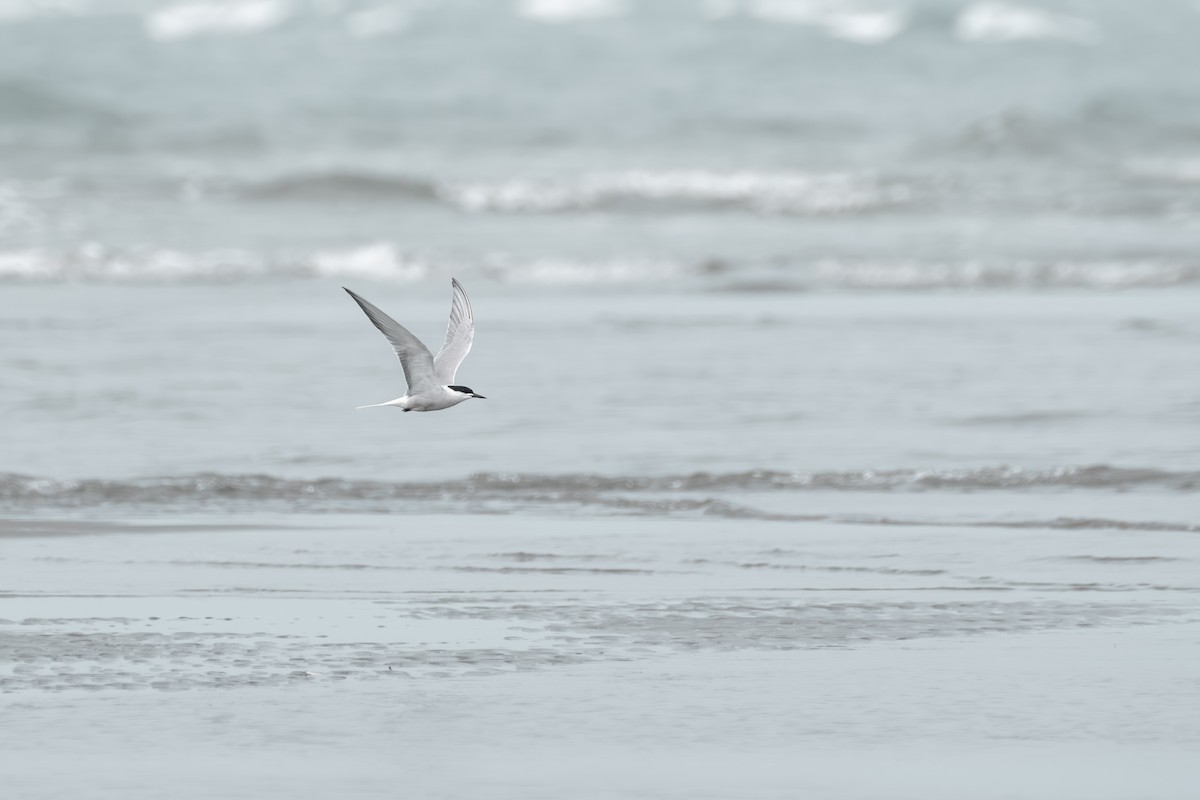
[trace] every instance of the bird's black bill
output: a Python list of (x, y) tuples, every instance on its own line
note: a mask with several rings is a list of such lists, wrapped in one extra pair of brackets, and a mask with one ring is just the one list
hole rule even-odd
[(478, 394), (477, 394), (472, 393), (471, 397), (479, 399), (487, 399), (486, 397)]

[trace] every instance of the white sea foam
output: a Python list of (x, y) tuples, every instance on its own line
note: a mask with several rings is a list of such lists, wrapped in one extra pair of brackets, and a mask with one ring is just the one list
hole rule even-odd
[(771, 264), (729, 263), (714, 271), (711, 262), (693, 263), (670, 259), (634, 256), (594, 260), (559, 257), (520, 259), (492, 256), (484, 268), (507, 281), (548, 285), (631, 284), (691, 280), (731, 291), (761, 290), (782, 291), (970, 291), (1027, 289), (1076, 289), (1104, 291), (1170, 287), (1200, 283), (1200, 264), (1159, 260), (951, 261), (822, 259), (812, 263)]
[(575, 181), (541, 181), (518, 179), (495, 182), (462, 183), (445, 187), (439, 192), (445, 199), (469, 211), (507, 211), (546, 212), (635, 203), (731, 205), (762, 213), (838, 214), (879, 208), (903, 203), (910, 196), (906, 187), (887, 185), (872, 177), (846, 174), (769, 173), (749, 171), (717, 172), (701, 170), (660, 171), (634, 171), (588, 174)]
[(193, 252), (147, 245), (124, 248), (115, 248), (93, 242), (65, 251), (34, 247), (0, 251), (0, 280), (124, 282), (176, 282), (249, 279), (271, 276), (301, 278), (317, 276), (340, 279), (350, 277), (374, 280), (409, 282), (424, 279), (430, 272), (430, 264), (423, 258), (402, 253), (391, 242), (378, 242), (342, 249), (321, 250), (310, 254), (258, 253), (236, 248), (221, 248)]
[(418, 258), (411, 258), (399, 252), (395, 245), (389, 242), (377, 242), (363, 246), (342, 250), (333, 250), (318, 252), (312, 256), (311, 263), (316, 274), (324, 277), (351, 278), (408, 282), (422, 279), (430, 271), (427, 263)]
[(1059, 287), (1107, 290), (1172, 286), (1200, 282), (1200, 265), (1153, 260), (1051, 261), (1018, 261), (1004, 262), (976, 261), (954, 262), (898, 261), (851, 261), (824, 259), (814, 265), (812, 280), (818, 286), (847, 289), (914, 290)]
[(892, 40), (906, 28), (908, 20), (907, 10), (900, 4), (881, 2), (861, 2), (857, 0), (742, 0), (711, 0), (702, 6), (702, 13), (710, 19), (721, 19), (741, 15), (764, 21), (818, 28), (831, 37), (863, 44), (876, 44)]
[(874, 44), (889, 41), (903, 31), (907, 22), (906, 15), (898, 9), (882, 9), (840, 13), (829, 18), (824, 25), (826, 31), (832, 37), (862, 44)]
[(564, 258), (541, 258), (519, 261), (495, 258), (489, 268), (507, 280), (523, 283), (558, 285), (649, 283), (673, 279), (685, 276), (688, 270), (684, 264), (675, 261), (643, 258), (629, 258), (594, 261)]
[(289, 0), (218, 0), (214, 2), (195, 2), (173, 5), (152, 12), (144, 19), (144, 29), (150, 38), (160, 41), (172, 41), (203, 35), (251, 34), (276, 27), (291, 15), (293, 10)]
[(147, 245), (119, 248), (93, 243), (62, 251), (33, 247), (0, 250), (0, 280), (51, 282), (194, 282), (257, 279), (262, 277), (356, 279), (409, 283), (457, 273), (484, 272), (506, 282), (566, 286), (637, 284), (683, 281), (727, 291), (938, 291), (1066, 288), (1107, 291), (1200, 284), (1200, 263), (1163, 260), (979, 260), (957, 261), (822, 259), (812, 262), (779, 263), (692, 261), (633, 253), (592, 259), (558, 255), (516, 257), (500, 253), (482, 256), (476, 263), (453, 263), (439, 257), (401, 251), (394, 242), (382, 241), (305, 253), (262, 253), (234, 248), (189, 251)]
[(522, 17), (546, 23), (559, 23), (610, 18), (623, 16), (628, 13), (629, 7), (627, 0), (518, 0), (515, 7), (516, 13)]
[(955, 22), (955, 33), (958, 39), (965, 42), (998, 43), (1028, 40), (1051, 39), (1063, 40), (1083, 44), (1096, 44), (1102, 39), (1100, 29), (1094, 22), (1081, 18), (1059, 14), (1036, 8), (997, 2), (982, 2), (970, 6), (962, 11)]
[(0, 252), (0, 279), (47, 281), (142, 281), (171, 282), (193, 280), (247, 278), (269, 274), (273, 271), (269, 262), (260, 255), (237, 249), (219, 249), (190, 253), (174, 249), (144, 246), (129, 248), (113, 248), (92, 242), (63, 253), (45, 248), (28, 248)]
[(59, 277), (52, 263), (43, 252), (37, 249), (22, 249), (24, 250), (0, 251), (0, 279), (48, 280)]

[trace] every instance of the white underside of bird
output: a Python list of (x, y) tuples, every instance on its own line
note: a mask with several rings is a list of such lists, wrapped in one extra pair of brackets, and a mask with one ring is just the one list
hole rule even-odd
[(392, 346), (401, 363), (408, 387), (406, 394), (394, 400), (358, 407), (362, 408), (391, 406), (401, 408), (405, 411), (434, 411), (449, 408), (471, 398), (486, 399), (469, 388), (455, 383), (457, 369), (470, 350), (474, 336), (473, 312), (467, 295), (457, 280), (452, 279), (452, 303), (445, 342), (436, 356), (414, 335), (371, 303), (350, 290), (343, 287)]

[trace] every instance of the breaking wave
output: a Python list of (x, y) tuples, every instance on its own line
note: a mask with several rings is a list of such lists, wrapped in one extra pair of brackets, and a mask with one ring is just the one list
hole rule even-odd
[[(236, 248), (189, 251), (145, 245), (117, 247), (93, 242), (66, 249), (35, 247), (0, 251), (0, 281), (66, 282), (221, 282), (264, 279), (349, 278), (405, 283), (479, 272), (506, 283), (558, 286), (642, 284), (670, 281), (701, 290), (734, 292), (777, 291), (950, 291), (1072, 289), (1107, 291), (1200, 284), (1200, 263), (1159, 259), (1117, 260), (926, 261), (829, 259), (765, 263), (714, 258), (695, 261), (634, 255), (597, 259), (557, 256), (515, 257), (497, 253), (466, 260), (404, 250), (392, 241), (374, 241), (304, 252), (265, 252)], [(36, 229), (41, 223), (37, 204), (0, 186), (0, 231)]]
[(832, 38), (866, 45), (879, 44), (892, 40), (907, 28), (909, 15), (907, 9), (897, 4), (828, 3), (822, 0), (719, 0), (707, 0), (702, 6), (702, 13), (712, 21), (743, 16), (762, 22), (813, 28)]
[(880, 290), (1070, 288), (1103, 289), (1146, 288), (1173, 286), (1200, 282), (1200, 262), (1178, 262), (1158, 259), (1044, 260), (939, 262), (933, 261), (857, 261), (826, 259), (814, 264), (809, 279), (813, 287)]
[(515, 12), (521, 17), (543, 23), (565, 23), (578, 21), (604, 19), (625, 16), (629, 11), (628, 3), (624, 0), (518, 0), (515, 6)]
[(435, 201), (438, 197), (438, 184), (434, 181), (412, 176), (381, 174), (348, 170), (333, 170), (329, 171), (287, 175), (247, 184), (235, 191), (245, 197), (254, 200), (311, 201), (348, 200), (394, 200)]
[[(148, 246), (111, 247), (92, 242), (67, 251), (56, 251), (38, 247), (0, 252), (0, 280), (118, 282), (194, 282), (248, 280), (279, 277), (304, 278), (320, 277), (339, 279), (351, 278), (406, 282), (421, 280), (431, 271), (429, 259), (402, 251), (390, 242), (373, 242), (357, 246), (298, 254), (279, 253), (267, 254), (236, 248), (226, 248), (194, 252)], [(0, 213), (3, 209), (3, 197), (0, 193)]]
[(1124, 491), (1146, 489), (1175, 492), (1200, 491), (1200, 471), (1175, 471), (1095, 465), (1038, 470), (1004, 466), (958, 470), (905, 469), (874, 471), (789, 472), (772, 470), (651, 476), (560, 475), (481, 473), (462, 479), (431, 482), (390, 482), (328, 478), (308, 480), (269, 476), (206, 473), (127, 480), (59, 480), (8, 473), (0, 474), (0, 501), (12, 507), (66, 508), (98, 506), (213, 506), (229, 508), (259, 507), (275, 510), (403, 510), (408, 506), (494, 504), (584, 505), (605, 507), (617, 512), (665, 514), (683, 512), (732, 517), (779, 519), (816, 519), (812, 517), (764, 512), (712, 496), (724, 492), (947, 492), (1069, 490)]
[(1096, 45), (1103, 39), (1099, 26), (1089, 20), (1025, 6), (998, 2), (978, 2), (964, 9), (956, 19), (955, 34), (960, 41), (972, 43), (1000, 43), (1035, 40), (1057, 40), (1080, 44)]
[(466, 211), (543, 213), (599, 209), (616, 211), (730, 209), (766, 214), (827, 215), (860, 213), (904, 205), (912, 197), (908, 187), (887, 183), (875, 177), (844, 174), (781, 173), (746, 171), (720, 172), (701, 170), (655, 171), (598, 172), (567, 181), (545, 181), (520, 179), (449, 184), (438, 190), (441, 197)]
[[(681, 23), (700, 18), (710, 22), (746, 19), (762, 24), (812, 29), (834, 39), (866, 45), (891, 42), (915, 24), (924, 33), (968, 43), (1003, 43), (1029, 41), (1055, 41), (1071, 44), (1100, 44), (1104, 39), (1100, 25), (1092, 20), (1019, 4), (995, 2), (974, 2), (952, 17), (938, 8), (945, 3), (874, 0), (698, 0), (673, 5), (673, 17)], [(406, 29), (414, 17), (426, 22), (461, 25), (474, 17), (461, 13), (461, 4), (395, 1), (364, 4), (347, 0), (128, 0), (8, 0), (0, 5), (0, 24), (41, 19), (124, 18), (139, 21), (144, 37), (164, 45), (201, 37), (229, 37), (268, 33), (295, 21), (298, 28), (333, 21), (353, 37)], [(637, 18), (642, 8), (629, 0), (517, 0), (506, 4), (507, 17), (515, 21), (564, 26)]]
[[(190, 175), (183, 178), (163, 178), (121, 186), (121, 192), (133, 189), (155, 200), (186, 198), (256, 203), (323, 203), (334, 202), (433, 204), (469, 214), (562, 214), (601, 211), (626, 214), (714, 213), (735, 212), (768, 215), (820, 217), (868, 213), (904, 207), (914, 198), (910, 186), (869, 175), (764, 171), (662, 170), (604, 171), (551, 179), (520, 177), (493, 179), (465, 179), (340, 168), (307, 172), (298, 171), (256, 179), (206, 178)], [(73, 183), (59, 182), (57, 192), (65, 197), (74, 192), (87, 194), (107, 191), (112, 188), (76, 178)], [(13, 102), (15, 115), (24, 119), (30, 115), (21, 108), (36, 101)], [(46, 99), (44, 114), (68, 113)], [(0, 84), (0, 120), (5, 114), (4, 86)]]
[(252, 200), (275, 201), (377, 200), (441, 203), (469, 213), (562, 213), (601, 210), (627, 213), (730, 210), (767, 214), (817, 216), (861, 213), (905, 205), (912, 195), (908, 187), (869, 176), (836, 173), (816, 174), (794, 172), (718, 171), (698, 170), (637, 170), (591, 173), (564, 179), (513, 178), (493, 180), (443, 180), (414, 176), (340, 170), (283, 176), (245, 185), (234, 192)]
[(220, 0), (216, 2), (191, 2), (172, 5), (155, 10), (144, 19), (144, 30), (149, 38), (159, 41), (172, 41), (202, 35), (231, 35), (256, 33), (274, 28), (289, 17), (293, 11), (286, 0), (241, 0), (235, 2)]

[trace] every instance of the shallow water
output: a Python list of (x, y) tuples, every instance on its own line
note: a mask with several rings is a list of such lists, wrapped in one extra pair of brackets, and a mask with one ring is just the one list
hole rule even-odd
[[(469, 401), (449, 414), (404, 415), (391, 408), (353, 410), (403, 394), (403, 377), (387, 344), (336, 286), (324, 282), (186, 286), (9, 285), (2, 323), (11, 344), (4, 355), (5, 470), (40, 477), (121, 480), (202, 473), (414, 482), (462, 479), (471, 475), (590, 474), (629, 478), (765, 470), (803, 474), (925, 469), (954, 477), (978, 469), (1084, 469), (1099, 465), (1183, 473), (1178, 488), (1194, 488), (1200, 372), (1192, 368), (1200, 336), (1199, 295), (1192, 289), (1095, 294), (1073, 292), (946, 295), (715, 294), (680, 291), (527, 291), (481, 281), (469, 286), (478, 314), (478, 342), (458, 377), (490, 399)], [(440, 339), (447, 299), (439, 286), (396, 290), (380, 286), (367, 294), (432, 342)]]
[(79, 521), (7, 526), (6, 554), (20, 566), (1, 599), (6, 670), (0, 684), (4, 691), (269, 686), (304, 678), (331, 680), (504, 674), (565, 664), (644, 660), (674, 653), (812, 649), (914, 640), (1190, 621), (1195, 613), (1194, 546), (1176, 531), (983, 529), (950, 525), (892, 527), (719, 520), (572, 519), (502, 516), (329, 516), (320, 527), (289, 528), (290, 514), (269, 528), (246, 529), (233, 522), (203, 533), (159, 524), (125, 533)]
[(244, 792), (263, 797), (388, 797), (399, 783), (426, 796), (553, 797), (790, 795), (819, 790), (841, 797), (935, 798), (1035, 796), (1049, 785), (1066, 798), (1185, 797), (1195, 778), (1196, 711), (1191, 654), (1197, 638), (1196, 536), (1173, 531), (1001, 529), (949, 525), (894, 527), (716, 519), (553, 517), (526, 515), (256, 515), (249, 524), (207, 513), (210, 529), (197, 531), (192, 516), (124, 526), (65, 520), (8, 521), (0, 528), (9, 578), (0, 600), (0, 699), (6, 717), (0, 775), (21, 796), (151, 797), (162, 782), (178, 782), (182, 798)]

